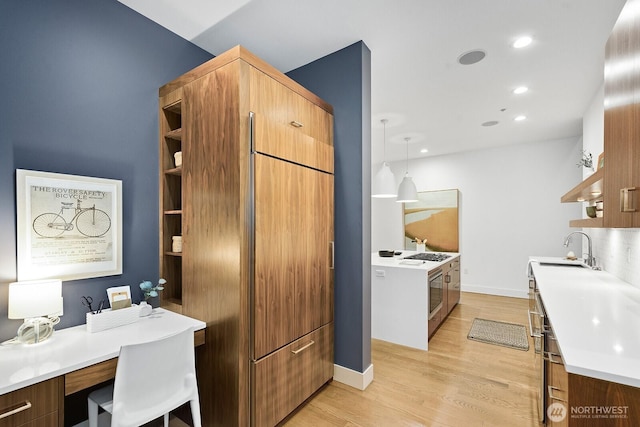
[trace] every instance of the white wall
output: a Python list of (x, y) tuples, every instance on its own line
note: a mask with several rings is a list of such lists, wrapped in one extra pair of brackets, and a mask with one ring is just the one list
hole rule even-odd
[[(581, 170), (575, 165), (580, 158), (582, 145), (579, 138), (523, 144), (409, 161), (409, 170), (419, 191), (459, 188), (460, 192), (460, 243), (462, 279), (462, 290), (510, 296), (527, 297), (526, 266), (529, 255), (564, 256), (568, 250), (562, 246), (564, 237), (571, 231), (568, 226), (569, 220), (580, 217), (581, 206), (577, 204), (560, 204), (560, 196), (582, 180)], [(391, 199), (372, 199), (372, 250), (403, 248), (402, 205)], [(405, 170), (405, 162), (395, 162), (391, 166), (399, 184)]]
[[(598, 265), (615, 276), (640, 288), (640, 229), (584, 229), (585, 232), (591, 236), (594, 256)], [(584, 149), (593, 153), (596, 158), (604, 149), (604, 91), (602, 85), (594, 95), (590, 105), (583, 116), (583, 143)]]

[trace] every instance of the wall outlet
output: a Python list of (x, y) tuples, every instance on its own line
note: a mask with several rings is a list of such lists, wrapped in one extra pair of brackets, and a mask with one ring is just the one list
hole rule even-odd
[(385, 270), (375, 270), (375, 276), (378, 277), (385, 277)]
[(464, 274), (467, 275), (468, 274), (468, 270), (466, 267), (464, 270)]

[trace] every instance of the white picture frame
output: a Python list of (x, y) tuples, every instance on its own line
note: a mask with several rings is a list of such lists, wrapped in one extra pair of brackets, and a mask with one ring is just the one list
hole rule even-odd
[(122, 274), (122, 182), (117, 180), (17, 169), (16, 174), (17, 246), (17, 277), (19, 281), (52, 278), (64, 280), (73, 280)]

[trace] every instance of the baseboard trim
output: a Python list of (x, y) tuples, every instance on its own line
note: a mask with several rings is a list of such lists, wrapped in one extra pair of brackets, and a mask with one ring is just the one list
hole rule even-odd
[(498, 288), (487, 287), (483, 286), (475, 285), (462, 284), (461, 291), (466, 292), (485, 294), (501, 296), (510, 297), (521, 298), (528, 299), (528, 290), (524, 290), (524, 291), (512, 289)]
[(339, 365), (334, 364), (334, 380), (360, 390), (365, 390), (373, 380), (374, 376), (374, 369), (372, 364), (366, 369), (364, 373), (361, 373)]

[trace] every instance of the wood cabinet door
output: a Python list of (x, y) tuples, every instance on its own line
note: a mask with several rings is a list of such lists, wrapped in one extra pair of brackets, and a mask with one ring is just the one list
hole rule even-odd
[(258, 361), (251, 364), (251, 373), (253, 386), (251, 392), (252, 427), (269, 427), (278, 423), (316, 391), (333, 376), (333, 322), (312, 332)]
[(256, 360), (332, 320), (333, 316), (333, 286), (331, 264), (331, 242), (333, 238), (333, 176), (325, 173), (260, 154), (254, 154), (255, 212), (254, 229), (255, 237), (253, 304), (253, 359)]
[[(605, 151), (604, 186), (604, 226), (608, 228), (621, 227), (640, 227), (640, 139), (640, 122), (636, 119), (640, 113), (640, 75), (637, 71), (640, 67), (640, 62), (636, 59), (634, 64), (629, 64), (630, 58), (635, 58), (640, 52), (640, 18), (629, 16), (624, 19), (619, 19), (607, 43), (605, 53), (606, 66), (605, 79), (604, 145)], [(628, 198), (627, 208), (636, 210), (635, 212), (623, 211), (624, 197)], [(640, 4), (638, 0), (628, 1), (623, 13), (631, 7), (631, 3)], [(625, 197), (624, 190), (635, 188), (635, 191), (628, 191)], [(625, 70), (630, 65), (635, 72)]]

